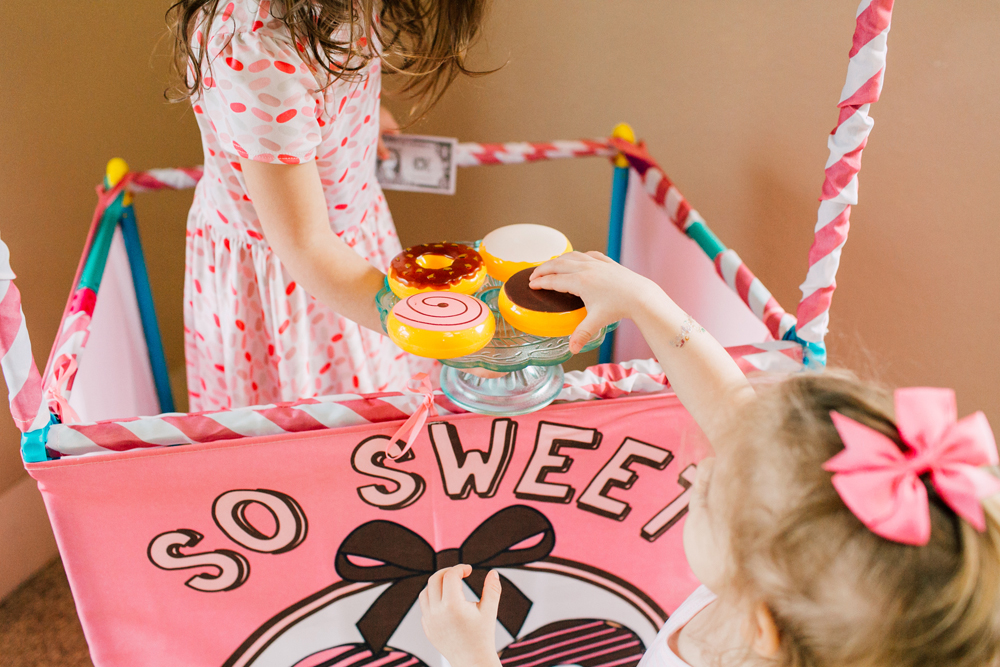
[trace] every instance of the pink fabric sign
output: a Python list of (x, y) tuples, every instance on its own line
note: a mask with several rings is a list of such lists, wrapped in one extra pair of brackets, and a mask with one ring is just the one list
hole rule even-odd
[(475, 565), (468, 594), (478, 591), (489, 568), (498, 568), (505, 578), (496, 643), (509, 667), (547, 667), (564, 664), (598, 667), (634, 666), (670, 612), (697, 586), (683, 556), (681, 532), (694, 465), (707, 451), (702, 435), (674, 395), (666, 394), (552, 406), (532, 415), (510, 418), (458, 415), (427, 423), (411, 452), (397, 462), (384, 457), (386, 444), (399, 423), (374, 424), (334, 430), (76, 457), (27, 466), (44, 496), (96, 666), (318, 667), (322, 665), (395, 667), (443, 664), (421, 631), (416, 596), (434, 569), (462, 561)]

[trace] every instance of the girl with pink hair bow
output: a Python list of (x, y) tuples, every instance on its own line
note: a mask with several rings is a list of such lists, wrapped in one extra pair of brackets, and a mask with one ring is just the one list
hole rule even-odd
[[(953, 390), (918, 388), (897, 390), (893, 395), (841, 372), (803, 373), (753, 388), (724, 349), (653, 283), (597, 253), (571, 253), (537, 268), (531, 286), (577, 294), (584, 299), (589, 314), (570, 340), (578, 351), (602, 325), (627, 317), (634, 320), (651, 346), (677, 394), (712, 444), (716, 457), (701, 462), (684, 529), (684, 546), (691, 568), (703, 584), (673, 614), (647, 650), (638, 667), (776, 666), (781, 667), (984, 667), (1000, 665), (1000, 481), (989, 468), (998, 465), (997, 445), (983, 413), (958, 420)], [(493, 645), (496, 605), (502, 592), (496, 575), (488, 577), (480, 603), (466, 602), (460, 586), (469, 566), (461, 565), (434, 574), (420, 599), (426, 633), (453, 667), (501, 667)]]

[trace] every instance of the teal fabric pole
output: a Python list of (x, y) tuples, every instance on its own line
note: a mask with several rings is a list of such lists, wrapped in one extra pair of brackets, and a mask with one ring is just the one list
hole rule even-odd
[(121, 219), (121, 228), (130, 266), (134, 288), (144, 333), (153, 376), (160, 405), (160, 412), (174, 412), (175, 408), (169, 380), (169, 375), (144, 258), (133, 206), (129, 205), (124, 207)]
[[(625, 207), (629, 178), (629, 167), (616, 166), (614, 170), (612, 188), (607, 249), (607, 255), (616, 262), (621, 260), (621, 255)], [(601, 345), (599, 355), (599, 363), (608, 363), (612, 361), (614, 347), (615, 331), (610, 331), (606, 335)]]
[(79, 284), (75, 286), (75, 289), (89, 288), (96, 293), (100, 286), (114, 233), (123, 214), (123, 199), (126, 193), (122, 192), (108, 205), (103, 214), (97, 231), (94, 236), (90, 251), (82, 271)]

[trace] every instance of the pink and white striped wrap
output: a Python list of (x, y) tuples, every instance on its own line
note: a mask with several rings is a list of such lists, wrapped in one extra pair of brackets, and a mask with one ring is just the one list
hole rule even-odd
[(8, 390), (11, 414), (19, 430), (23, 433), (44, 427), (49, 421), (49, 413), (42, 394), (41, 378), (32, 354), (30, 341), (21, 304), (20, 294), (13, 282), (15, 275), (10, 266), (10, 258), (8, 246), (0, 239), (0, 364)]
[[(707, 231), (707, 225), (701, 214), (690, 205), (665, 172), (649, 154), (644, 144), (633, 144), (620, 139), (613, 139), (609, 141), (628, 161), (630, 166), (639, 176), (645, 190), (657, 207), (661, 208), (676, 227), (689, 236), (693, 225), (702, 225)], [(776, 340), (780, 340), (795, 324), (795, 318), (786, 312), (763, 284), (752, 272), (734, 250), (724, 248), (714, 259), (717, 272), (724, 281), (765, 325)]]
[[(406, 420), (423, 402), (425, 394), (418, 392), (363, 395), (342, 395), (319, 397), (286, 404), (258, 406), (207, 413), (173, 414), (82, 424), (56, 424), (51, 427), (46, 445), (50, 452), (62, 456), (78, 456), (105, 452), (209, 442), (246, 437), (278, 435), (288, 433)], [(561, 402), (615, 398), (627, 395), (653, 393), (666, 390), (670, 384), (656, 360), (640, 360), (616, 364), (604, 364), (581, 371), (567, 373), (563, 389), (556, 400)], [(761, 372), (790, 373), (802, 369), (802, 347), (793, 342), (779, 341), (728, 348), (730, 353), (745, 373)], [(438, 391), (435, 395), (435, 406), (440, 416), (464, 412)]]
[(596, 139), (592, 140), (577, 140), (534, 143), (508, 143), (494, 144), (460, 143), (456, 149), (456, 166), (464, 167), (495, 164), (513, 164), (547, 160), (594, 156), (613, 157), (617, 154), (617, 150), (611, 146), (607, 139)]
[(887, 42), (894, 0), (862, 0), (858, 12), (846, 83), (839, 104), (840, 112), (838, 122), (829, 139), (830, 157), (827, 163), (813, 245), (810, 250), (808, 275), (801, 287), (803, 295), (797, 310), (797, 335), (803, 340), (814, 343), (822, 342), (828, 330), (829, 312), (842, 250), (848, 235), (851, 206), (858, 203), (858, 177), (862, 155), (874, 122), (869, 115), (870, 105), (878, 100), (882, 89), (886, 64)]
[(62, 405), (68, 405), (79, 358), (85, 347), (89, 336), (97, 295), (92, 289), (84, 287), (74, 292), (63, 316), (60, 330), (55, 341), (44, 381), (44, 387), (52, 410), (58, 414), (62, 421), (67, 421), (67, 415), (60, 414)]
[[(455, 153), (456, 165), (460, 167), (524, 163), (547, 160), (587, 157), (614, 157), (618, 152), (607, 139), (560, 140), (549, 142), (516, 142), (488, 144), (467, 142), (458, 144)], [(167, 189), (179, 190), (193, 188), (203, 175), (203, 167), (153, 169), (147, 171), (130, 173), (126, 188), (132, 192), (145, 192)]]
[(165, 189), (171, 189), (178, 190), (194, 188), (203, 175), (203, 168), (199, 166), (191, 168), (152, 169), (144, 172), (133, 173), (127, 186), (131, 192), (144, 192)]

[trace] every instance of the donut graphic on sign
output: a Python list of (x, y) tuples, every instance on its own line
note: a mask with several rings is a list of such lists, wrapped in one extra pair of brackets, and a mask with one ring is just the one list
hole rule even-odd
[(557, 539), (551, 522), (538, 509), (516, 504), (499, 511), (481, 523), (458, 547), (435, 551), (427, 540), (400, 524), (379, 519), (360, 525), (343, 540), (335, 557), (336, 569), (342, 580), (284, 609), (255, 631), (225, 663), (225, 667), (440, 667), (446, 663), (423, 634), (417, 600), (429, 577), (439, 569), (463, 562), (473, 566), (472, 574), (465, 580), (467, 598), (478, 600), (488, 571), (499, 570), (503, 592), (497, 617), (496, 646), (504, 667), (555, 667), (562, 664), (584, 667), (634, 667), (668, 616), (649, 596), (628, 582), (591, 566), (550, 555)]

